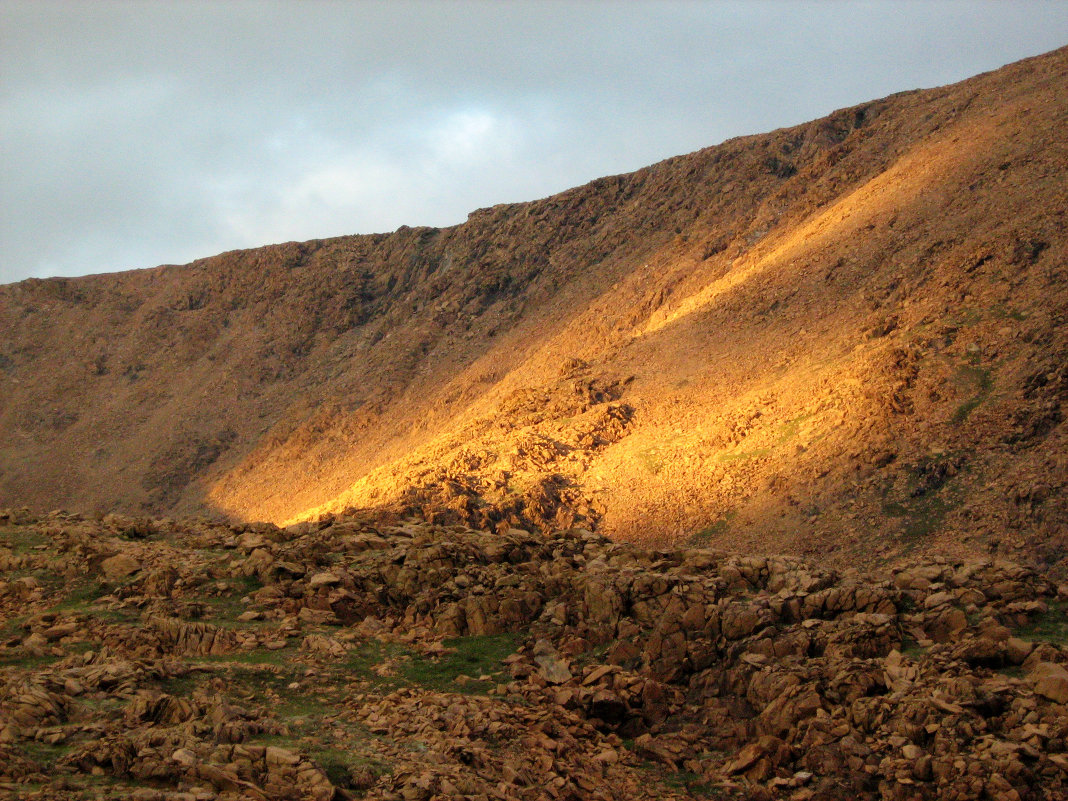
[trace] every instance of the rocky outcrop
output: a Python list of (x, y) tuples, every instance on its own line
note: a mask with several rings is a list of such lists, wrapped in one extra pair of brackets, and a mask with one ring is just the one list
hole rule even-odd
[[(17, 564), (0, 579), (0, 754), (0, 793), (39, 784), (42, 798), (60, 798), (94, 776), (106, 778), (116, 798), (183, 798), (578, 799), (726, 797), (757, 799), (1068, 798), (1068, 589), (1030, 568), (995, 560), (926, 559), (903, 562), (877, 573), (827, 570), (791, 557), (738, 556), (710, 549), (647, 550), (575, 528), (547, 536), (514, 529), (499, 534), (422, 522), (333, 517), (285, 529), (155, 520), (150, 537), (133, 537), (77, 516), (56, 514), (42, 519), (9, 517), (0, 535)], [(140, 568), (110, 576), (103, 563), (121, 553)]]

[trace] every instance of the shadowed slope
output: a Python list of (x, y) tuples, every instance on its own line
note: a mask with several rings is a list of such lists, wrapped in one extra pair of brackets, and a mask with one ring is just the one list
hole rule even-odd
[(184, 512), (213, 507), (234, 517), (288, 521), (359, 506), (412, 510), (484, 526), (597, 526), (616, 537), (699, 538), (771, 550), (881, 548), (884, 555), (928, 544), (943, 550), (1019, 545), (1054, 555), (1068, 519), (1065, 503), (1065, 211), (1067, 207), (1068, 52), (1063, 50), (946, 88), (897, 95), (791, 129), (741, 139), (535, 202), (479, 210), (462, 226), (282, 245), (122, 275), (26, 282), (0, 289), (0, 322), (8, 332), (0, 352), (0, 502)]

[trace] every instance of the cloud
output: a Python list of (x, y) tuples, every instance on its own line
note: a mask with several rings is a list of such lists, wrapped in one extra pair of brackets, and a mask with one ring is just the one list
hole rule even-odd
[(236, 247), (462, 221), (473, 208), (537, 197), (739, 135), (789, 125), (898, 90), (944, 83), (1061, 45), (1068, 37), (1068, 6), (1054, 3), (918, 2), (821, 3), (563, 2), (222, 3), (59, 2), (0, 2), (0, 282), (32, 275), (73, 274), (181, 262)]

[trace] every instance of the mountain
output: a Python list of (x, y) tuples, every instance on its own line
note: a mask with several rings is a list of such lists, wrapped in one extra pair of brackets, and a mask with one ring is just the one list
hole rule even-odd
[(1002, 553), (1062, 570), (1068, 537), (1068, 447), (1063, 405), (1068, 397), (1068, 171), (1068, 48), (945, 87), (897, 94), (794, 127), (742, 138), (540, 200), (477, 210), (463, 225), (276, 245), (153, 269), (72, 279), (32, 280), (0, 287), (0, 505), (292, 522), (359, 510), (502, 530), (582, 527), (648, 545), (686, 540), (745, 551), (817, 554), (831, 564), (890, 559), (918, 550), (951, 554)]

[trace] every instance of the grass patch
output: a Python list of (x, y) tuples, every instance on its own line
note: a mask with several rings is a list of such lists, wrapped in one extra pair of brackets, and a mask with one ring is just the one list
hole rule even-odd
[(973, 411), (987, 399), (993, 387), (993, 378), (990, 370), (976, 365), (968, 364), (959, 366), (955, 380), (957, 385), (976, 393), (956, 408), (951, 417), (951, 424), (958, 425), (964, 422)]
[(256, 575), (251, 575), (232, 579), (235, 587), (242, 595), (249, 595), (263, 588), (264, 585), (261, 579)]
[[(502, 671), (501, 660), (513, 653), (525, 637), (521, 634), (507, 633), (462, 637), (444, 641), (444, 646), (452, 651), (439, 657), (426, 656), (401, 645), (372, 640), (365, 643), (342, 662), (340, 670), (385, 690), (412, 685), (429, 690), (470, 694), (484, 693), (495, 685), (495, 681), (478, 681), (480, 675), (496, 675)], [(390, 662), (391, 672), (384, 676), (374, 668)], [(461, 685), (455, 680), (462, 675), (469, 677), (471, 681)]]
[(684, 791), (695, 798), (704, 799), (722, 798), (722, 788), (704, 781), (700, 775), (686, 770), (682, 770), (674, 773), (669, 772), (663, 773), (662, 780), (664, 785), (675, 790)]
[(200, 683), (208, 674), (198, 671), (192, 671), (180, 676), (171, 676), (159, 679), (157, 683), (159, 688), (164, 692), (175, 697), (190, 697)]
[(998, 668), (996, 672), (1009, 678), (1021, 679), (1025, 677), (1025, 673), (1022, 666), (1016, 665), (1007, 665), (1000, 668)]
[(959, 326), (972, 326), (977, 324), (982, 321), (983, 315), (980, 310), (973, 308), (960, 310), (952, 319), (953, 323)]
[(52, 771), (60, 760), (74, 749), (74, 743), (62, 743), (54, 745), (36, 741), (26, 741), (21, 744), (20, 748), (24, 756), (32, 761), (47, 772)]
[(17, 667), (24, 670), (35, 670), (49, 666), (60, 660), (63, 657), (52, 654), (46, 654), (39, 656), (33, 656), (25, 654), (17, 653), (15, 654), (4, 654), (0, 655), (0, 667)]
[(800, 432), (801, 424), (814, 417), (816, 413), (807, 413), (788, 420), (775, 428), (775, 446), (781, 445), (796, 437)]
[(725, 514), (713, 524), (691, 535), (687, 540), (687, 544), (696, 547), (701, 547), (710, 543), (713, 539), (726, 534), (730, 527), (732, 521), (735, 516), (735, 512), (731, 511)]
[(71, 611), (82, 611), (93, 605), (98, 598), (111, 592), (106, 584), (96, 580), (90, 580), (84, 583), (75, 584), (68, 595), (61, 601), (53, 607), (52, 611), (58, 612)]
[(419, 657), (411, 661), (402, 671), (405, 679), (411, 683), (430, 689), (446, 691), (474, 692), (485, 691), (494, 683), (475, 681), (462, 686), (455, 683), (456, 678), (464, 674), (476, 680), (480, 675), (492, 675), (502, 672), (501, 660), (514, 653), (524, 638), (522, 634), (506, 633), (492, 635), (469, 636), (445, 641), (444, 645), (454, 652), (435, 659)]
[(344, 789), (352, 789), (354, 785), (353, 774), (357, 772), (366, 772), (376, 779), (382, 776), (389, 775), (392, 771), (391, 766), (381, 760), (334, 748), (324, 748), (308, 751), (308, 755), (321, 767), (331, 781), (335, 785)]
[(29, 617), (29, 615), (24, 614), (11, 617), (0, 625), (0, 642), (15, 638), (15, 637), (22, 638), (21, 626)]
[(366, 788), (369, 780), (373, 782), (381, 777), (392, 774), (392, 766), (378, 757), (365, 755), (348, 748), (344, 749), (322, 745), (316, 745), (302, 737), (291, 735), (257, 735), (254, 739), (255, 744), (265, 746), (277, 746), (306, 756), (312, 760), (321, 768), (334, 785), (347, 790), (358, 790)]
[(292, 669), (294, 665), (294, 657), (297, 652), (296, 645), (287, 645), (283, 648), (275, 650), (263, 648), (246, 651), (236, 651), (228, 654), (216, 655), (206, 655), (198, 658), (199, 661), (211, 663), (234, 664), (236, 669), (240, 669), (241, 665), (255, 665), (274, 666), (287, 671)]
[(1068, 601), (1057, 601), (1049, 604), (1046, 612), (1036, 615), (1024, 626), (1017, 628), (1017, 636), (1030, 641), (1041, 641), (1056, 645), (1063, 645), (1068, 644)]
[(915, 540), (927, 537), (938, 530), (941, 526), (946, 514), (958, 506), (958, 501), (935, 495), (923, 497), (913, 504), (909, 510), (909, 515), (904, 527), (903, 534), (906, 539)]
[(920, 659), (927, 651), (927, 649), (919, 645), (917, 641), (910, 637), (903, 637), (899, 650), (905, 656), (915, 661)]
[(922, 459), (909, 467), (892, 496), (893, 481), (883, 489), (882, 513), (887, 517), (901, 519), (901, 536), (910, 544), (939, 530), (947, 514), (960, 505), (965, 488), (959, 478), (968, 471), (965, 454), (946, 454), (938, 457)]
[(981, 396), (975, 396), (961, 404), (955, 409), (951, 417), (952, 424), (957, 425), (962, 424), (975, 409), (982, 403), (983, 399)]
[[(649, 779), (665, 787), (677, 792), (684, 792), (693, 798), (702, 799), (712, 799), (724, 797), (722, 788), (704, 781), (700, 775), (686, 770), (673, 771), (661, 764), (647, 760), (643, 760), (637, 765), (638, 769), (647, 775)], [(635, 747), (633, 739), (624, 739), (622, 745), (633, 752)]]
[(22, 556), (30, 551), (35, 550), (50, 543), (51, 539), (34, 528), (26, 526), (9, 526), (0, 528), (0, 545), (10, 548), (15, 556)]
[(662, 471), (677, 450), (678, 446), (686, 440), (685, 434), (673, 433), (660, 438), (656, 442), (635, 452), (635, 458), (650, 474), (657, 475)]
[(725, 463), (763, 458), (771, 454), (773, 448), (767, 447), (753, 449), (748, 451), (722, 451), (718, 453), (713, 457), (713, 461)]
[(993, 315), (1000, 319), (1011, 319), (1017, 321), (1022, 321), (1027, 319), (1027, 314), (1019, 310), (1004, 306), (1003, 304), (999, 304), (993, 308)]

